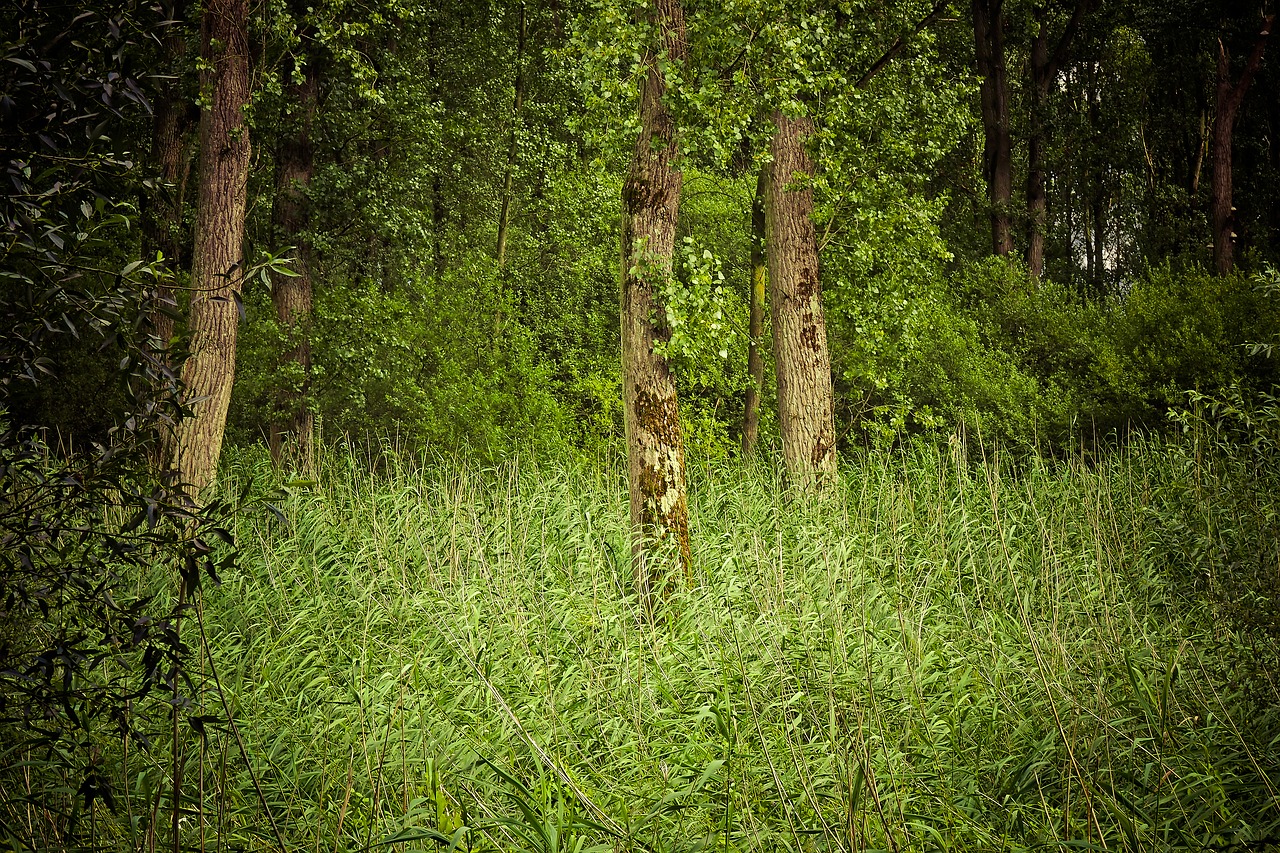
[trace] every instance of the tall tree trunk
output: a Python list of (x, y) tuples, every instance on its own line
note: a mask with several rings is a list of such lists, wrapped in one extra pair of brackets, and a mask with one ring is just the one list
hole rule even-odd
[[(683, 175), (675, 168), (678, 154), (677, 129), (663, 99), (667, 86), (655, 50), (647, 58), (648, 69), (641, 86), (639, 109), (641, 128), (623, 190), (621, 241), (621, 317), (624, 408), (628, 450), (630, 507), (636, 587), (642, 602), (651, 611), (676, 579), (688, 574), (690, 561), (683, 439), (674, 380), (665, 359), (654, 347), (669, 334), (653, 322), (662, 313), (657, 288), (670, 276)], [(684, 62), (687, 48), (683, 10), (679, 0), (657, 0), (655, 14), (668, 62)]]
[(744, 457), (754, 454), (758, 441), (760, 411), (764, 377), (764, 362), (762, 353), (767, 277), (766, 254), (766, 219), (764, 201), (766, 190), (766, 168), (762, 167), (758, 175), (751, 208), (751, 221), (748, 366), (749, 384), (746, 394), (742, 446)]
[(1095, 193), (1092, 202), (1093, 234), (1093, 245), (1092, 250), (1094, 258), (1092, 265), (1093, 277), (1091, 282), (1096, 296), (1101, 297), (1105, 292), (1106, 269), (1105, 260), (1105, 243), (1107, 223), (1107, 199), (1105, 193), (1104, 174), (1099, 170), (1095, 177)]
[(201, 88), (207, 104), (200, 121), (200, 152), (198, 204), (192, 274), (192, 296), (189, 315), (190, 355), (184, 366), (182, 379), (193, 398), (193, 415), (179, 425), (173, 465), (181, 479), (197, 494), (213, 481), (220, 452), (234, 376), (239, 309), (237, 305), (243, 274), (242, 265), (250, 142), (243, 111), (249, 100), (248, 0), (207, 0), (202, 22), (202, 57)]
[(515, 166), (518, 150), (518, 130), (522, 112), (524, 92), (524, 60), (526, 37), (526, 7), (522, 1), (519, 8), (519, 25), (517, 41), (513, 107), (508, 145), (507, 159), (505, 167), (497, 239), (496, 257), (499, 270), (505, 270), (507, 236), (510, 219), (510, 210)]
[(1031, 74), (1032, 78), (1028, 141), (1028, 167), (1026, 191), (1028, 218), (1028, 239), (1025, 258), (1032, 277), (1038, 280), (1043, 274), (1044, 260), (1048, 221), (1048, 203), (1044, 169), (1042, 161), (1046, 134), (1046, 114), (1051, 86), (1065, 60), (1080, 20), (1092, 0), (1077, 0), (1073, 13), (1054, 50), (1050, 52), (1047, 22), (1047, 9), (1041, 5), (1036, 12), (1038, 27), (1031, 51)]
[(987, 183), (992, 231), (993, 254), (1003, 256), (1011, 254), (1014, 248), (1011, 214), (1012, 204), (1012, 156), (1006, 62), (1005, 58), (1003, 0), (973, 0), (977, 71), (981, 78), (980, 95), (984, 135), (983, 171)]
[(292, 82), (288, 87), (288, 102), (297, 109), (278, 154), (273, 222), (279, 244), (296, 246), (295, 276), (273, 275), (272, 298), (278, 322), (286, 342), (281, 358), (281, 384), (277, 389), (275, 416), (270, 426), (269, 445), (273, 463), (280, 466), (287, 437), (292, 436), (297, 443), (297, 465), (307, 475), (314, 473), (314, 418), (307, 401), (311, 378), (310, 330), (313, 296), (311, 244), (306, 231), (309, 224), (309, 201), (307, 193), (314, 166), (314, 147), (310, 139), (318, 97), (318, 70), (313, 57), (307, 61), (301, 82)]
[(1217, 64), (1215, 114), (1213, 132), (1212, 211), (1214, 265), (1218, 275), (1230, 275), (1234, 265), (1235, 241), (1233, 209), (1232, 164), (1233, 130), (1238, 111), (1261, 62), (1267, 39), (1275, 19), (1274, 14), (1265, 18), (1260, 32), (1255, 40), (1252, 52), (1238, 81), (1232, 82), (1229, 53), (1220, 40)]
[[(151, 149), (152, 164), (160, 183), (144, 201), (144, 213), (141, 224), (143, 258), (151, 262), (158, 253), (164, 256), (164, 268), (172, 274), (183, 267), (181, 226), (186, 184), (190, 166), (188, 149), (195, 122), (194, 106), (186, 102), (176, 71), (185, 53), (185, 44), (180, 23), (173, 23), (168, 27), (162, 40), (164, 66), (172, 76), (162, 81), (154, 102)], [(151, 316), (152, 329), (157, 338), (167, 346), (174, 336), (177, 305), (171, 285), (166, 281), (157, 286), (156, 307)], [(173, 15), (175, 21), (182, 13), (176, 8)]]
[(765, 196), (767, 260), (780, 426), (785, 465), (794, 482), (807, 490), (835, 477), (836, 463), (833, 389), (830, 358), (821, 295), (816, 234), (812, 219), (813, 193), (809, 179), (814, 173), (814, 162), (805, 145), (814, 127), (809, 118), (790, 118), (777, 111), (773, 118), (776, 128), (771, 144), (772, 163), (769, 170)]

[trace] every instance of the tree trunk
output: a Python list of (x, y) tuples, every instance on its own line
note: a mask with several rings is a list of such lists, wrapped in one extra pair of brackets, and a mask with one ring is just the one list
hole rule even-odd
[(1002, 0), (973, 0), (973, 10), (978, 74), (981, 78), (980, 89), (981, 109), (984, 131), (983, 169), (988, 188), (992, 234), (993, 254), (1007, 257), (1014, 249), (1011, 215), (1012, 203), (1012, 149), (1009, 112), (1009, 101), (1004, 44), (1004, 20)]
[[(665, 80), (654, 51), (647, 57), (648, 69), (641, 87), (639, 110), (641, 129), (623, 190), (621, 241), (621, 317), (624, 408), (628, 450), (630, 506), (636, 586), (643, 605), (651, 611), (675, 581), (689, 572), (690, 558), (683, 438), (674, 380), (666, 360), (654, 348), (668, 333), (654, 323), (655, 315), (661, 324), (662, 310), (658, 288), (670, 276), (683, 175), (674, 167), (678, 154), (677, 133), (672, 116), (663, 102)], [(657, 0), (655, 18), (662, 34), (667, 60), (679, 64), (688, 56), (683, 11), (679, 0)]]
[(1028, 239), (1025, 259), (1033, 280), (1039, 280), (1043, 274), (1048, 221), (1047, 196), (1042, 158), (1044, 139), (1044, 131), (1040, 116), (1043, 109), (1043, 95), (1036, 86), (1032, 88), (1031, 125), (1028, 137), (1028, 170), (1026, 191), (1028, 215)]
[(504, 176), (498, 227), (496, 255), (497, 264), (500, 271), (505, 269), (507, 237), (510, 219), (510, 209), (515, 166), (518, 150), (518, 130), (522, 112), (524, 91), (524, 60), (526, 37), (526, 5), (521, 1), (519, 11), (519, 25), (517, 42), (513, 108)]
[(764, 203), (766, 188), (766, 170), (762, 167), (757, 179), (751, 210), (749, 350), (748, 363), (749, 384), (746, 394), (742, 447), (744, 456), (754, 455), (758, 441), (760, 406), (764, 377), (764, 363), (762, 353), (767, 276), (766, 257), (766, 221)]
[[(188, 147), (195, 120), (193, 105), (186, 103), (179, 80), (171, 78), (162, 81), (154, 103), (151, 151), (152, 164), (160, 183), (144, 201), (144, 215), (141, 222), (142, 250), (144, 260), (153, 261), (158, 253), (164, 257), (164, 269), (173, 274), (183, 267), (181, 226), (185, 191), (190, 162)], [(152, 331), (163, 345), (168, 346), (174, 336), (177, 305), (171, 284), (166, 280), (156, 288), (156, 306), (151, 315)], [(185, 53), (185, 43), (179, 23), (169, 25), (162, 41), (164, 66), (176, 77), (177, 68)]]
[(1232, 83), (1229, 53), (1220, 40), (1217, 64), (1215, 114), (1213, 133), (1212, 214), (1214, 264), (1217, 274), (1221, 276), (1229, 275), (1233, 271), (1236, 236), (1232, 202), (1232, 149), (1234, 123), (1244, 97), (1261, 62), (1267, 39), (1276, 15), (1265, 17), (1262, 28), (1255, 40), (1254, 47), (1239, 80)]
[(288, 85), (288, 100), (297, 110), (278, 154), (273, 222), (280, 246), (296, 246), (295, 276), (273, 275), (272, 298), (279, 326), (285, 338), (274, 418), (270, 426), (269, 445), (273, 464), (280, 467), (287, 438), (291, 435), (297, 443), (297, 466), (306, 475), (314, 474), (314, 418), (308, 404), (311, 375), (310, 331), (313, 295), (311, 245), (306, 230), (309, 224), (309, 200), (307, 194), (314, 167), (314, 147), (311, 141), (311, 133), (318, 97), (318, 70), (314, 59), (308, 59), (302, 82)]
[(809, 179), (814, 173), (814, 163), (805, 145), (814, 125), (809, 118), (789, 118), (778, 111), (773, 117), (776, 128), (771, 144), (772, 161), (766, 183), (765, 201), (768, 273), (780, 426), (785, 465), (794, 482), (806, 490), (834, 478), (836, 470), (833, 387), (821, 293), (816, 235), (812, 219), (813, 193)]
[(193, 415), (179, 425), (173, 464), (180, 478), (197, 496), (215, 477), (234, 377), (239, 295), (243, 273), (242, 264), (250, 142), (243, 111), (249, 100), (248, 0), (207, 0), (202, 23), (202, 56), (201, 89), (208, 101), (200, 121), (200, 162), (198, 176), (198, 204), (191, 284), (190, 329), (190, 356), (184, 366), (182, 378), (193, 400)]
[(1026, 193), (1028, 217), (1028, 240), (1025, 258), (1033, 279), (1038, 280), (1043, 274), (1045, 247), (1048, 223), (1045, 172), (1042, 161), (1046, 134), (1046, 114), (1051, 86), (1066, 58), (1080, 19), (1090, 6), (1093, 0), (1078, 0), (1059, 42), (1050, 53), (1046, 9), (1043, 5), (1036, 10), (1038, 28), (1031, 50), (1030, 63), (1032, 80), (1028, 140), (1028, 167)]

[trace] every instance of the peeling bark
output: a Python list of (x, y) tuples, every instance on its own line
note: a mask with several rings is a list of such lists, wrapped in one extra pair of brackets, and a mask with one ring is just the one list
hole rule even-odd
[(249, 100), (248, 0), (207, 0), (202, 22), (202, 55), (201, 88), (209, 104), (201, 116), (198, 205), (191, 283), (190, 328), (190, 355), (183, 368), (183, 380), (193, 399), (193, 415), (180, 423), (172, 464), (180, 479), (198, 496), (215, 478), (234, 376), (238, 317), (237, 299), (241, 288), (247, 181), (250, 158), (250, 140), (243, 110)]
[[(655, 52), (647, 57), (648, 71), (641, 85), (639, 109), (641, 128), (622, 193), (621, 323), (624, 407), (627, 440), (633, 560), (637, 593), (650, 614), (676, 581), (688, 575), (690, 560), (683, 438), (674, 379), (665, 358), (654, 349), (667, 335), (654, 321), (663, 315), (657, 288), (670, 274), (683, 175), (674, 166), (678, 155), (677, 133), (672, 116), (663, 102), (666, 86)], [(679, 0), (657, 0), (654, 15), (661, 32), (667, 61), (681, 62), (688, 56), (683, 11)]]
[(834, 478), (836, 471), (833, 389), (830, 358), (821, 295), (816, 234), (812, 219), (813, 192), (808, 180), (815, 168), (805, 144), (814, 127), (810, 118), (789, 118), (779, 112), (773, 118), (776, 128), (771, 144), (772, 161), (766, 182), (765, 205), (767, 256), (779, 415), (784, 461), (795, 484), (807, 489)]

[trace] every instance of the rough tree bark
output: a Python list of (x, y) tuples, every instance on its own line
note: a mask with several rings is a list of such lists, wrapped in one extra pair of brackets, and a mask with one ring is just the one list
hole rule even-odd
[(1014, 249), (1011, 215), (1012, 197), (1012, 155), (1007, 78), (1004, 42), (1005, 24), (1002, 0), (972, 0), (975, 36), (977, 71), (981, 78), (980, 89), (981, 113), (984, 130), (983, 172), (987, 183), (992, 231), (993, 254), (1009, 256)]
[(784, 459), (789, 475), (800, 488), (813, 488), (835, 477), (836, 467), (833, 390), (830, 359), (821, 295), (816, 234), (812, 219), (813, 193), (809, 180), (815, 169), (806, 145), (814, 125), (808, 117), (790, 118), (778, 111), (773, 118), (776, 129), (771, 142), (772, 163), (768, 171), (765, 196), (767, 258), (780, 426)]
[[(683, 440), (675, 384), (666, 359), (654, 350), (667, 335), (654, 321), (662, 316), (657, 288), (670, 274), (683, 175), (675, 168), (678, 154), (677, 129), (663, 99), (667, 87), (654, 50), (647, 57), (648, 70), (641, 84), (639, 111), (642, 126), (622, 192), (621, 325), (624, 405), (629, 475), (629, 488), (635, 579), (641, 602), (651, 610), (676, 580), (688, 573), (690, 560)], [(688, 56), (683, 11), (680, 0), (656, 0), (654, 18), (662, 33), (662, 48), (669, 62), (680, 63)]]
[(766, 255), (766, 227), (764, 203), (766, 188), (766, 168), (762, 167), (758, 175), (751, 211), (751, 219), (748, 374), (750, 383), (746, 393), (742, 446), (744, 457), (754, 454), (758, 441), (760, 410), (764, 376), (764, 362), (762, 352), (767, 278)]
[(1038, 30), (1032, 45), (1030, 66), (1032, 79), (1030, 111), (1030, 125), (1027, 142), (1028, 166), (1026, 191), (1028, 218), (1028, 239), (1025, 258), (1033, 279), (1039, 279), (1043, 272), (1048, 219), (1047, 214), (1047, 194), (1043, 161), (1044, 140), (1047, 134), (1045, 114), (1051, 86), (1064, 62), (1081, 19), (1091, 4), (1091, 0), (1077, 0), (1071, 16), (1052, 53), (1049, 48), (1047, 9), (1041, 5), (1036, 11)]
[[(164, 258), (164, 267), (171, 273), (183, 268), (181, 225), (186, 186), (190, 167), (189, 146), (197, 115), (193, 104), (186, 102), (176, 70), (185, 53), (185, 42), (180, 24), (174, 23), (167, 28), (161, 41), (164, 66), (172, 75), (162, 81), (154, 101), (151, 149), (151, 160), (160, 184), (145, 200), (141, 228), (143, 257), (150, 262), (159, 252)], [(156, 292), (156, 308), (151, 314), (152, 331), (166, 347), (174, 336), (177, 305), (172, 287), (166, 282), (158, 286)], [(172, 18), (176, 21), (182, 16), (180, 8), (173, 11)]]
[(307, 401), (311, 378), (310, 328), (313, 298), (311, 246), (306, 231), (309, 224), (309, 201), (307, 193), (314, 167), (314, 149), (311, 136), (319, 89), (318, 67), (313, 57), (306, 62), (301, 81), (291, 82), (287, 88), (287, 100), (297, 112), (287, 120), (292, 124), (284, 136), (277, 159), (276, 192), (273, 210), (273, 223), (280, 246), (296, 246), (295, 276), (273, 275), (272, 298), (278, 323), (286, 340), (281, 362), (283, 382), (276, 390), (275, 414), (269, 430), (269, 446), (273, 463), (280, 467), (288, 437), (296, 441), (298, 468), (306, 474), (314, 474), (314, 418)]
[(1218, 275), (1230, 275), (1234, 265), (1235, 239), (1233, 210), (1232, 163), (1233, 131), (1238, 111), (1260, 65), (1267, 40), (1275, 20), (1274, 13), (1265, 18), (1261, 29), (1254, 42), (1253, 48), (1239, 79), (1233, 83), (1228, 51), (1220, 39), (1217, 63), (1215, 112), (1213, 131), (1212, 219), (1215, 270)]
[(250, 157), (250, 139), (243, 112), (250, 95), (248, 27), (248, 0), (207, 0), (202, 21), (202, 54), (201, 89), (208, 104), (200, 118), (200, 159), (198, 175), (198, 205), (191, 281), (192, 293), (189, 317), (190, 355), (184, 366), (182, 379), (193, 399), (193, 416), (180, 423), (172, 463), (180, 479), (197, 494), (212, 482), (220, 454), (234, 374), (238, 315), (236, 301), (241, 287), (247, 180)]

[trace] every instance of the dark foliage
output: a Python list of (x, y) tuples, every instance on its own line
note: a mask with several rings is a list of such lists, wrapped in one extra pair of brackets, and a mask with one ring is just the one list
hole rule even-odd
[(188, 673), (194, 652), (181, 636), (181, 620), (203, 576), (215, 579), (233, 560), (226, 502), (197, 505), (154, 465), (185, 408), (176, 370), (181, 354), (164, 350), (148, 329), (158, 306), (154, 293), (164, 271), (132, 259), (134, 209), (119, 199), (131, 197), (136, 169), (127, 152), (125, 128), (149, 109), (140, 86), (127, 72), (145, 30), (164, 21), (162, 10), (123, 6), (95, 11), (22, 2), (0, 13), (0, 136), (6, 192), (0, 202), (4, 239), (0, 270), (0, 596), (0, 840), (17, 850), (93, 847), (93, 808), (120, 809), (130, 750), (147, 750), (160, 730), (183, 715), (197, 729), (206, 719), (191, 712), (195, 687)]

